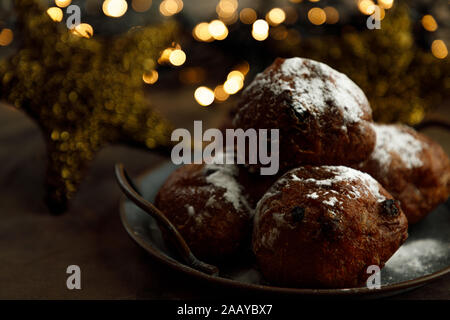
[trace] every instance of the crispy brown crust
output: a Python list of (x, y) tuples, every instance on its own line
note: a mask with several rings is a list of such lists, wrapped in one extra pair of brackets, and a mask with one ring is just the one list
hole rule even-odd
[[(155, 204), (175, 226), (182, 235), (196, 256), (207, 261), (220, 261), (237, 252), (243, 244), (248, 239), (251, 228), (251, 213), (243, 202), (238, 210), (229, 202), (224, 199), (225, 189), (216, 187), (205, 180), (208, 172), (204, 169), (204, 165), (189, 164), (181, 167), (172, 173), (156, 195)], [(192, 206), (194, 214), (190, 215), (187, 206)], [(211, 198), (215, 199), (208, 204)]]
[[(398, 206), (394, 213), (387, 211), (384, 205), (371, 194), (353, 198), (352, 193), (356, 188), (362, 195), (365, 189), (358, 181), (347, 182), (342, 181), (331, 186), (315, 186), (310, 183), (286, 179), (292, 172), (300, 179), (320, 179), (331, 175), (319, 167), (306, 167), (293, 170), (287, 173), (274, 184), (260, 202), (255, 213), (255, 222), (253, 234), (253, 249), (264, 277), (271, 283), (290, 287), (331, 288), (353, 287), (363, 284), (369, 276), (366, 272), (368, 266), (377, 264), (381, 268), (407, 238), (407, 219)], [(321, 193), (332, 190), (336, 191), (332, 194), (340, 204), (336, 204), (330, 213), (330, 206), (324, 205), (325, 198)], [(303, 219), (294, 216), (292, 210), (298, 206), (304, 209)], [(380, 186), (380, 194), (388, 199), (392, 199), (391, 195)], [(320, 196), (315, 199), (306, 195), (317, 192)], [(272, 237), (273, 242), (266, 243)], [(273, 237), (274, 228), (277, 232)]]
[[(346, 125), (348, 130), (342, 130), (344, 123), (343, 115), (338, 108), (333, 107), (332, 102), (328, 102), (327, 112), (317, 116), (307, 112), (298, 115), (292, 106), (293, 92), (285, 91), (279, 95), (274, 95), (269, 89), (263, 89), (263, 92), (245, 91), (236, 111), (233, 122), (234, 126), (245, 130), (250, 128), (259, 129), (280, 129), (280, 170), (287, 169), (307, 164), (320, 165), (328, 164), (339, 165), (347, 165), (359, 162), (367, 158), (372, 151), (375, 143), (375, 134), (369, 124), (372, 120), (371, 110), (368, 103), (360, 106), (362, 112), (361, 121)], [(269, 74), (278, 72), (284, 60), (279, 58), (263, 72)], [(334, 81), (330, 75), (325, 81)], [(287, 79), (292, 83), (295, 79)]]
[(370, 174), (384, 186), (394, 197), (400, 201), (403, 210), (408, 219), (409, 224), (413, 224), (418, 222), (434, 209), (438, 205), (447, 200), (450, 193), (450, 161), (441, 146), (427, 137), (404, 125), (393, 125), (398, 129), (409, 134), (421, 142), (423, 148), (419, 155), (422, 165), (414, 168), (407, 168), (401, 159), (398, 153), (394, 152), (390, 153), (392, 161), (386, 173), (383, 169), (382, 166), (376, 159), (370, 158), (356, 167), (361, 170)]

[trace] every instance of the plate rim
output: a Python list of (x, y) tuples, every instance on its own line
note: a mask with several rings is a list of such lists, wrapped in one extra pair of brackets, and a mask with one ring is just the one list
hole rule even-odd
[[(379, 289), (370, 289), (366, 287), (328, 289), (300, 288), (294, 288), (248, 283), (218, 276), (212, 276), (192, 268), (168, 256), (150, 244), (139, 235), (134, 233), (126, 218), (126, 214), (125, 203), (130, 201), (122, 194), (119, 203), (119, 211), (121, 222), (130, 237), (141, 247), (154, 258), (158, 261), (170, 267), (174, 270), (185, 274), (224, 286), (229, 287), (269, 293), (276, 293), (302, 295), (337, 296), (362, 295), (378, 295), (394, 291), (411, 290), (417, 288), (440, 278), (450, 273), (450, 266), (425, 276), (393, 284), (384, 285)], [(143, 172), (137, 179), (138, 183), (142, 182), (143, 177), (158, 169), (162, 168), (168, 162), (163, 162)]]

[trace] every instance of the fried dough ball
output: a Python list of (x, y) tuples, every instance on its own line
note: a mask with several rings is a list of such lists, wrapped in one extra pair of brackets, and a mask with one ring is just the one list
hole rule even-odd
[(395, 199), (376, 181), (367, 174), (347, 167), (339, 166), (326, 166), (314, 167), (306, 166), (289, 171), (274, 184), (259, 202), (255, 212), (253, 236), (253, 250), (264, 278), (272, 284), (293, 287), (316, 288), (335, 288), (354, 287), (364, 284), (368, 277), (367, 268), (374, 264), (381, 268), (407, 238), (407, 220)]
[(226, 164), (189, 164), (179, 168), (172, 173), (158, 192), (155, 200), (155, 204), (175, 226), (184, 238), (191, 249), (197, 257), (206, 261), (220, 261), (236, 253), (248, 239), (251, 232), (251, 226), (253, 214), (242, 186), (236, 180), (239, 173), (237, 166)]
[(402, 125), (387, 125), (373, 124), (377, 137), (375, 149), (367, 160), (355, 167), (360, 170), (368, 173), (378, 181), (399, 201), (410, 225), (416, 223), (422, 219), (439, 204), (447, 200), (450, 192), (450, 161), (440, 145), (409, 127)]
[[(256, 77), (246, 89), (234, 115), (233, 124), (234, 128), (250, 129), (279, 129), (279, 154), (281, 171), (304, 165), (348, 165), (360, 162), (366, 159), (372, 151), (375, 144), (375, 134), (370, 124), (372, 120), (372, 112), (367, 98), (358, 86), (346, 76), (324, 64), (312, 60), (300, 58), (283, 59), (277, 58), (274, 63)], [(256, 171), (259, 165), (249, 165), (252, 171)]]

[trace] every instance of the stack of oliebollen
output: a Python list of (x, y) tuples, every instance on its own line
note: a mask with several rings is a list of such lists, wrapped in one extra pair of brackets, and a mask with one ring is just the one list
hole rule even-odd
[(279, 129), (279, 174), (272, 176), (260, 176), (260, 164), (243, 165), (225, 164), (215, 161), (211, 164), (187, 164), (174, 171), (161, 188), (156, 199), (156, 205), (178, 229), (196, 255), (205, 261), (217, 263), (239, 263), (238, 259), (232, 259), (240, 252), (251, 247), (265, 281), (274, 285), (308, 288), (340, 288), (361, 286), (367, 279), (367, 268), (372, 265), (382, 267), (408, 237), (408, 225), (420, 221), (449, 195), (450, 163), (445, 153), (438, 144), (404, 125), (385, 125), (373, 123), (369, 101), (359, 87), (346, 76), (324, 64), (308, 59), (293, 58), (276, 60), (247, 87), (233, 115), (233, 127), (244, 129)]

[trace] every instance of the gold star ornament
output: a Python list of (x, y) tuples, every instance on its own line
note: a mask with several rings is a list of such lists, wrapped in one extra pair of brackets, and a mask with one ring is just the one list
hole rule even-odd
[(175, 26), (169, 23), (158, 27), (147, 27), (137, 28), (117, 38), (102, 39), (90, 38), (93, 32), (88, 28), (69, 31), (63, 23), (59, 24), (54, 22), (37, 0), (15, 0), (18, 31), (21, 35), (21, 48), (8, 59), (0, 61), (0, 98), (25, 112), (39, 124), (47, 145), (48, 159), (46, 179), (47, 191), (46, 200), (50, 210), (57, 213), (65, 211), (69, 201), (74, 195), (90, 163), (98, 151), (108, 143), (123, 143), (155, 150), (169, 150), (172, 127), (164, 118), (149, 107), (143, 92), (143, 74), (151, 72), (160, 51), (170, 43), (175, 32)]

